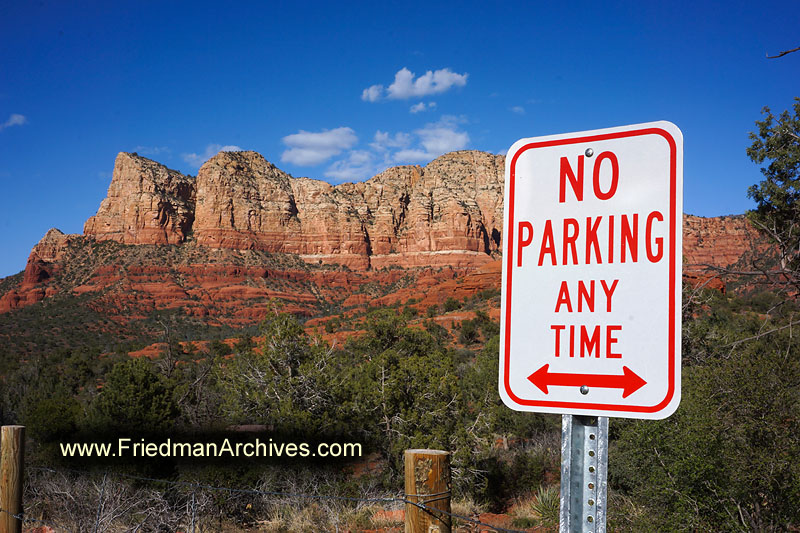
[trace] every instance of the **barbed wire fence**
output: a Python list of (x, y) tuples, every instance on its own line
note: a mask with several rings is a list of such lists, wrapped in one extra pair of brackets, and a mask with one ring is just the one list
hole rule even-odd
[[(259, 496), (265, 515), (285, 504), (296, 510), (301, 510), (300, 502), (326, 502), (333, 505), (324, 510), (330, 513), (341, 512), (345, 506), (372, 511), (376, 505), (384, 509), (398, 510), (407, 505), (414, 506), (436, 517), (449, 516), (453, 521), (453, 531), (466, 527), (463, 531), (486, 531), (502, 533), (525, 533), (519, 530), (509, 529), (483, 522), (475, 518), (438, 509), (428, 505), (432, 500), (415, 502), (407, 498), (426, 495), (369, 496), (357, 497), (334, 494), (330, 495), (308, 492), (286, 492), (256, 488), (224, 487), (193, 481), (171, 480), (126, 473), (109, 471), (93, 472), (86, 470), (30, 466), (26, 468), (26, 484), (30, 511), (14, 514), (0, 507), (0, 514), (7, 514), (40, 532), (71, 533), (118, 531), (140, 532), (161, 531), (164, 525), (172, 531), (187, 533), (198, 533), (216, 530), (207, 525), (201, 526), (201, 518), (209, 523), (209, 513), (214, 505), (214, 493), (218, 504), (240, 499), (233, 504), (243, 504), (242, 496)], [(317, 531), (344, 531), (335, 517), (329, 525), (321, 525)], [(306, 524), (313, 527), (323, 510), (318, 509), (318, 514), (306, 517)], [(243, 506), (245, 510), (257, 511), (251, 502)], [(136, 484), (132, 488), (120, 482), (121, 478)], [(129, 525), (121, 527), (120, 521), (126, 517)], [(256, 523), (255, 512), (250, 512), (250, 521)], [(222, 514), (218, 512), (220, 529), (222, 525)], [(152, 486), (160, 486), (163, 490), (152, 490)], [(88, 495), (97, 494), (96, 502)], [(52, 518), (47, 515), (66, 517), (61, 519)]]

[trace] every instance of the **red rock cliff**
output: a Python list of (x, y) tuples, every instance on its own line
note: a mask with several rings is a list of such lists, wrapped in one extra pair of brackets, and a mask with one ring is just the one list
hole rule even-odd
[(502, 220), (503, 157), (475, 151), (462, 151), (444, 155), (425, 167), (409, 166), (392, 168), (363, 183), (335, 185), (306, 178), (292, 178), (254, 152), (221, 152), (201, 166), (196, 180), (141, 157), (123, 152), (118, 156), (109, 193), (95, 216), (87, 221), (83, 233), (99, 240), (113, 240), (128, 244), (179, 244), (192, 232), (199, 245), (213, 248), (250, 249), (298, 254), (306, 260), (340, 263), (360, 270), (371, 266), (474, 265), (489, 261), (492, 254), (499, 251)]
[[(22, 307), (64, 290), (78, 294), (109, 289), (109, 302), (149, 308), (180, 305), (194, 313), (224, 313), (224, 306), (210, 310), (211, 302), (227, 302), (234, 307), (244, 301), (280, 296), (300, 309), (328, 289), (284, 291), (273, 275), (240, 274), (243, 257), (253, 257), (247, 267), (261, 268), (272, 259), (262, 251), (298, 254), (306, 262), (342, 263), (354, 269), (352, 280), (325, 297), (330, 300), (348, 298), (359, 276), (375, 274), (364, 269), (386, 267), (442, 266), (459, 274), (491, 262), (501, 249), (502, 235), (504, 157), (475, 151), (462, 151), (443, 155), (426, 166), (393, 167), (364, 182), (333, 186), (323, 181), (289, 176), (254, 152), (221, 152), (204, 164), (195, 180), (135, 154), (118, 154), (108, 196), (83, 228), (88, 239), (51, 230), (32, 250), (23, 277), (0, 295), (0, 312)], [(743, 216), (707, 218), (683, 216), (684, 273), (688, 282), (704, 283), (715, 275), (706, 266), (726, 267), (738, 262), (746, 270), (749, 260), (762, 254), (769, 247)], [(141, 245), (182, 244), (179, 249), (137, 246), (122, 250), (95, 250), (91, 239)], [(375, 297), (363, 291), (353, 297), (363, 304)], [(62, 272), (72, 272), (68, 281), (58, 283)], [(198, 278), (187, 282), (190, 272)], [(127, 274), (118, 273), (124, 263)], [(331, 282), (322, 280), (320, 288)]]
[[(291, 177), (254, 151), (221, 152), (201, 166), (196, 180), (134, 154), (120, 153), (117, 158), (112, 182), (97, 214), (86, 222), (84, 233), (98, 240), (113, 240), (128, 244), (179, 244), (192, 233), (200, 246), (219, 249), (256, 250), (299, 254), (306, 261), (344, 264), (357, 269), (391, 266), (476, 266), (490, 261), (501, 249), (503, 204), (504, 157), (476, 151), (462, 151), (445, 154), (425, 166), (403, 166), (391, 168), (364, 182), (333, 185), (318, 180)], [(702, 265), (729, 266), (755, 247), (758, 236), (743, 217), (703, 218), (684, 216), (684, 254), (687, 267), (696, 270)]]
[[(683, 215), (683, 249), (685, 269), (698, 270), (708, 266), (721, 267), (728, 267), (740, 261), (746, 261), (750, 258), (765, 251), (768, 246), (765, 238), (748, 221), (744, 215), (727, 216), (706, 218), (690, 215)], [(746, 270), (750, 270), (746, 265), (742, 265)]]
[(106, 197), (102, 202), (96, 215), (88, 219), (84, 226), (84, 234), (99, 240), (112, 240), (127, 244), (177, 244), (183, 242), (191, 228), (194, 218), (194, 179), (136, 154), (121, 152), (116, 159), (112, 180)]
[(47, 284), (51, 277), (55, 275), (61, 267), (61, 261), (71, 240), (80, 236), (76, 235), (67, 235), (55, 228), (51, 228), (45, 235), (33, 248), (29, 256), (24, 272), (22, 282), (15, 288), (0, 295), (0, 313), (35, 303), (54, 293), (54, 289), (49, 288)]

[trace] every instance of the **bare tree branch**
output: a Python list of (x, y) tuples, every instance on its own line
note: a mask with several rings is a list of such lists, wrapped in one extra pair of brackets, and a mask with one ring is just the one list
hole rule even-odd
[(779, 54), (773, 56), (767, 55), (766, 57), (771, 59), (772, 58), (779, 58), (788, 54), (795, 52), (800, 51), (800, 47), (798, 47), (793, 49), (784, 51), (779, 53)]
[(754, 335), (735, 341), (723, 346), (724, 348), (730, 347), (734, 347), (745, 342), (758, 339), (767, 335), (790, 328), (795, 325), (800, 324), (800, 320), (794, 321), (788, 324), (765, 331), (759, 332), (758, 334)]

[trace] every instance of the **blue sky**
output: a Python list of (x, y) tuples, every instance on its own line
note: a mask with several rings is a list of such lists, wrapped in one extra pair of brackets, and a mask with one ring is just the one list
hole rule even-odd
[(759, 167), (746, 158), (747, 137), (765, 104), (778, 111), (788, 108), (800, 93), (800, 52), (776, 60), (764, 57), (800, 45), (800, 5), (796, 2), (451, 2), (249, 2), (239, 6), (200, 2), (114, 2), (89, 3), (47, 2), (4, 2), (0, 19), (0, 181), (3, 190), (0, 223), (0, 277), (21, 271), (31, 248), (51, 226), (78, 234), (106, 194), (116, 153), (131, 150), (194, 176), (202, 162), (224, 146), (255, 150), (291, 174), (337, 182), (363, 179), (394, 164), (424, 164), (443, 152), (465, 148), (503, 153), (519, 138), (669, 119), (683, 130), (685, 146), (685, 212), (706, 216), (741, 213), (751, 207), (746, 188), (760, 179)]

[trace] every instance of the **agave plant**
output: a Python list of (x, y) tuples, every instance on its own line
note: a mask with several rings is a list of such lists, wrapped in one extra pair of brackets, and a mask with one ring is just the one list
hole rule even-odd
[(530, 508), (539, 518), (541, 525), (548, 526), (557, 526), (559, 522), (560, 496), (559, 485), (551, 485), (549, 486), (540, 486), (530, 504)]

